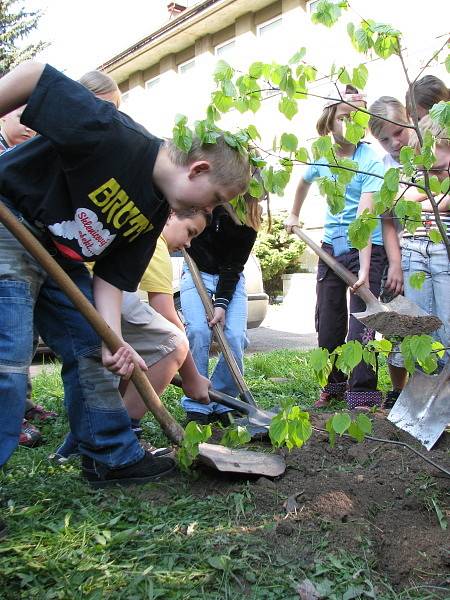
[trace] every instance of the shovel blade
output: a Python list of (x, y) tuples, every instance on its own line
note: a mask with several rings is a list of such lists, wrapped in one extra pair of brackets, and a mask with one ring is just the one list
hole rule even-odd
[(404, 337), (408, 335), (430, 334), (440, 328), (442, 324), (441, 320), (436, 316), (428, 314), (415, 304), (403, 296), (397, 296), (391, 302), (372, 307), (363, 312), (357, 313), (352, 313), (354, 317), (361, 321), (365, 326), (375, 330), (387, 336), (395, 336)]
[(446, 376), (444, 372), (436, 376), (426, 375), (418, 370), (412, 377), (398, 398), (388, 416), (388, 420), (401, 429), (407, 432), (421, 442), (428, 450), (432, 448), (450, 422), (450, 382), (445, 381)]
[(202, 463), (219, 471), (224, 472), (240, 473), (246, 475), (257, 475), (267, 477), (277, 477), (281, 475), (285, 472), (286, 466), (284, 459), (280, 456), (275, 454), (269, 454), (246, 450), (235, 450), (222, 446), (205, 443), (199, 444), (199, 454), (198, 456)]

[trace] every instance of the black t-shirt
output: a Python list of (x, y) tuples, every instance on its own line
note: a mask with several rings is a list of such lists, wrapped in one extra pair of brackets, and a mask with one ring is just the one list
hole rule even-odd
[(48, 231), (53, 242), (64, 257), (78, 261), (96, 261), (94, 272), (103, 279), (122, 290), (134, 292), (152, 256), (156, 241), (169, 215), (169, 204), (154, 186), (152, 177), (155, 161), (162, 142), (110, 103), (97, 98), (80, 84), (47, 65), (23, 112), (21, 121), (41, 134), (5, 153), (0, 162), (0, 194), (15, 205), (32, 224)]
[(240, 274), (243, 270), (255, 242), (257, 233), (254, 229), (245, 225), (239, 225), (235, 223), (224, 207), (219, 206), (214, 209), (211, 222), (200, 235), (192, 240), (188, 253), (195, 261), (200, 271), (219, 276), (219, 280), (216, 288), (214, 305), (222, 307), (226, 309), (233, 296)]

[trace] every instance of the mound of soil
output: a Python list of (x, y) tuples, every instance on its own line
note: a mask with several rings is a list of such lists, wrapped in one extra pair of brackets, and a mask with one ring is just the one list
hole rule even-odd
[[(376, 572), (387, 579), (397, 591), (415, 585), (447, 587), (450, 583), (450, 569), (449, 536), (444, 523), (439, 521), (438, 510), (442, 512), (442, 520), (450, 521), (450, 513), (448, 501), (449, 479), (443, 472), (426, 462), (406, 448), (381, 442), (366, 441), (359, 444), (345, 438), (338, 438), (334, 448), (330, 447), (327, 435), (316, 432), (303, 448), (284, 453), (287, 465), (286, 474), (274, 482), (262, 477), (252, 482), (255, 501), (255, 516), (270, 515), (276, 525), (268, 531), (255, 531), (254, 536), (261, 535), (261, 544), (292, 560), (293, 553), (306, 564), (313, 562), (317, 547), (306, 541), (312, 537), (304, 534), (317, 531), (316, 539), (325, 539), (330, 550), (341, 550), (361, 555), (362, 549)], [(445, 433), (432, 451), (428, 452), (406, 433), (399, 430), (380, 413), (373, 416), (375, 437), (406, 442), (449, 471), (450, 434)], [(195, 494), (226, 493), (233, 485), (232, 481), (210, 474), (201, 478), (194, 487)], [(314, 426), (323, 427), (329, 415), (313, 415)]]

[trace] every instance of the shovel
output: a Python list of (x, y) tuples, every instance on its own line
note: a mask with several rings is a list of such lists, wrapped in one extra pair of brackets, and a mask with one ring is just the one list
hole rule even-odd
[[(108, 347), (113, 354), (122, 344), (120, 338), (112, 330), (71, 279), (34, 236), (0, 200), (0, 221), (16, 238), (54, 280), (89, 323)], [(258, 474), (264, 476), (274, 477), (282, 474), (285, 469), (285, 462), (281, 456), (252, 452), (242, 451), (236, 451), (210, 444), (201, 444), (198, 458), (206, 464), (224, 472), (238, 472), (244, 474)], [(169, 439), (177, 445), (181, 444), (184, 434), (184, 430), (166, 409), (155, 392), (143, 370), (136, 364), (131, 378), (142, 398), (143, 402), (156, 419)]]
[[(276, 416), (276, 413), (269, 410), (264, 410), (221, 392), (211, 389), (210, 388), (209, 393), (210, 400), (226, 406), (248, 416), (248, 423), (252, 426), (261, 429), (267, 434), (272, 419)], [(178, 387), (182, 387), (182, 380), (177, 374), (170, 382)], [(247, 426), (246, 422), (241, 424)]]
[(388, 416), (388, 420), (420, 441), (428, 450), (432, 448), (450, 422), (450, 359), (445, 365), (440, 374), (436, 375), (427, 375), (417, 370), (410, 379), (395, 403)]
[[(443, 322), (437, 317), (427, 313), (415, 304), (403, 296), (397, 296), (389, 303), (382, 303), (375, 297), (367, 286), (362, 286), (354, 292), (366, 303), (366, 311), (358, 313), (352, 313), (354, 317), (361, 321), (366, 327), (376, 330), (388, 337), (395, 336), (404, 337), (408, 335), (428, 334), (440, 328)], [(310, 247), (348, 286), (352, 287), (358, 278), (312, 240), (298, 227), (294, 225), (293, 232)]]
[[(234, 356), (228, 343), (223, 330), (218, 322), (213, 327), (213, 331), (223, 356), (238, 389), (241, 400), (251, 406), (257, 408), (256, 402), (244, 379)], [(208, 319), (212, 319), (214, 315), (214, 311), (212, 303), (204, 284), (197, 265), (184, 248), (182, 251), (183, 257), (189, 269), (197, 291), (203, 304)], [(264, 436), (267, 433), (267, 429), (258, 425), (255, 418), (254, 420), (243, 420), (239, 423), (247, 428), (252, 437)], [(239, 407), (235, 406), (236, 409), (247, 414), (247, 411), (242, 411)], [(222, 404), (229, 406), (224, 401)], [(217, 395), (221, 392), (213, 392)], [(232, 398), (229, 396), (223, 396), (227, 398)], [(240, 406), (243, 406), (241, 401)]]

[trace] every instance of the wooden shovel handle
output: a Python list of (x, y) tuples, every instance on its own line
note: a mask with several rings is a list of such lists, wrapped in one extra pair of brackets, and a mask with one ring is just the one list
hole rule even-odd
[[(18, 240), (25, 248), (40, 264), (43, 268), (55, 281), (79, 311), (86, 319), (104, 342), (112, 353), (116, 352), (122, 344), (121, 340), (105, 321), (61, 267), (51, 256), (42, 245), (1, 201), (0, 204), (0, 221)], [(155, 392), (143, 370), (136, 364), (131, 378), (141, 396), (144, 403), (155, 417), (170, 440), (179, 444), (183, 437), (184, 431), (166, 409)]]
[[(357, 277), (342, 265), (332, 256), (326, 252), (310, 238), (297, 225), (292, 228), (295, 234), (303, 241), (318, 255), (320, 259), (328, 265), (348, 286), (352, 287), (357, 280)], [(355, 293), (368, 305), (378, 304), (377, 298), (373, 295), (367, 285), (362, 285)]]
[[(250, 404), (256, 405), (252, 395), (243, 378), (240, 369), (226, 339), (221, 324), (217, 323), (213, 327), (213, 331), (220, 348), (241, 396)], [(214, 315), (214, 311), (212, 303), (204, 284), (197, 266), (195, 262), (190, 256), (185, 249), (182, 249), (182, 253), (202, 302), (208, 319), (212, 319)]]

